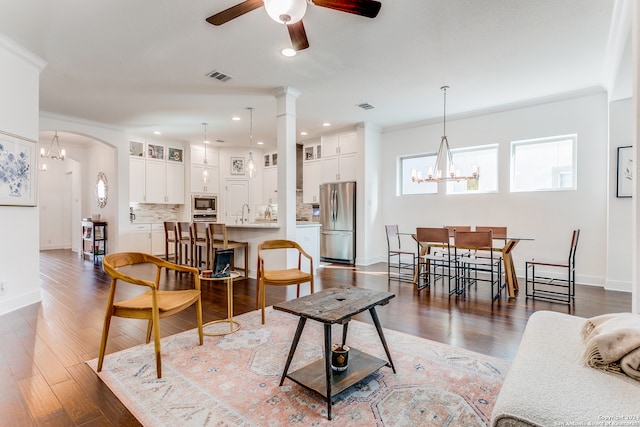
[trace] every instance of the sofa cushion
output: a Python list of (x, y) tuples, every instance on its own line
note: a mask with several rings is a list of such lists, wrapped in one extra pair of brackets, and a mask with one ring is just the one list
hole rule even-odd
[(493, 410), (491, 426), (534, 426), (573, 425), (612, 425), (625, 421), (634, 421), (640, 423), (640, 382), (623, 375), (608, 373), (585, 366), (581, 360), (585, 346), (579, 333), (586, 319), (580, 317), (548, 311), (540, 311), (533, 314), (528, 321), (520, 346), (503, 385)]

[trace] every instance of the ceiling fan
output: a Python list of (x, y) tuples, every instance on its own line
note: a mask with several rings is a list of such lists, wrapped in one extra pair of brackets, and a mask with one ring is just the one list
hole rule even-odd
[(354, 14), (370, 18), (376, 17), (381, 7), (381, 2), (374, 0), (246, 0), (238, 4), (211, 16), (205, 20), (209, 23), (218, 26), (260, 7), (264, 5), (269, 16), (275, 21), (286, 25), (291, 39), (293, 48), (297, 51), (307, 49), (309, 45), (302, 20), (307, 8), (307, 3), (340, 11)]

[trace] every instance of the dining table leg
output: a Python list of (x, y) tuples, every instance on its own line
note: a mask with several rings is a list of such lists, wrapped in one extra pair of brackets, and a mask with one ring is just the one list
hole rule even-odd
[(512, 257), (512, 251), (519, 241), (520, 240), (513, 239), (508, 241), (506, 245), (502, 249), (502, 253), (505, 270), (505, 280), (507, 285), (509, 297), (515, 297), (519, 291), (517, 278), (515, 268)]

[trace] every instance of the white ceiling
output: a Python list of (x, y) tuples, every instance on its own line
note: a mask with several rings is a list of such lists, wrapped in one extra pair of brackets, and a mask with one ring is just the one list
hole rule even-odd
[[(276, 143), (274, 88), (289, 86), (302, 92), (297, 101), (297, 129), (309, 131), (307, 139), (327, 130), (320, 125), (327, 120), (336, 129), (367, 121), (383, 128), (442, 117), (441, 85), (450, 85), (447, 97), (447, 114), (468, 112), (596, 87), (604, 87), (606, 53), (614, 1), (602, 0), (384, 0), (378, 17), (371, 19), (310, 5), (303, 21), (311, 47), (289, 59), (278, 52), (290, 44), (287, 30), (270, 19), (262, 7), (216, 28), (204, 20), (241, 0), (120, 0), (98, 1), (56, 0), (0, 0), (0, 31), (49, 62), (41, 77), (41, 110), (122, 127), (143, 138), (159, 129), (167, 141), (202, 142), (204, 121), (209, 123), (208, 139), (246, 147), (249, 140), (248, 107), (254, 107), (254, 143), (262, 139), (268, 148)], [(234, 77), (225, 84), (205, 76), (215, 69)], [(355, 105), (366, 101), (376, 108), (366, 111)], [(240, 123), (229, 119), (234, 115), (242, 116)]]

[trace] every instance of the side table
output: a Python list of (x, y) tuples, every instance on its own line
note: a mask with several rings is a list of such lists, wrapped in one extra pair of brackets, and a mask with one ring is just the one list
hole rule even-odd
[(239, 272), (232, 271), (228, 277), (220, 277), (216, 278), (212, 277), (203, 277), (201, 273), (200, 278), (201, 281), (213, 282), (213, 283), (225, 281), (227, 286), (227, 318), (208, 322), (203, 325), (203, 327), (213, 324), (222, 323), (229, 323), (229, 331), (217, 333), (209, 333), (203, 332), (203, 335), (212, 336), (219, 336), (235, 332), (240, 329), (241, 325), (237, 321), (233, 320), (233, 280), (241, 276)]
[[(327, 417), (331, 420), (332, 399), (337, 394), (372, 374), (382, 367), (387, 366), (396, 372), (375, 308), (379, 305), (385, 305), (396, 295), (389, 292), (380, 292), (362, 288), (351, 287), (347, 288), (330, 288), (307, 296), (273, 305), (274, 309), (290, 313), (300, 317), (281, 379), (280, 386), (287, 377), (300, 385), (316, 392), (327, 399)], [(353, 316), (366, 310), (370, 313), (388, 360), (378, 358), (351, 347), (346, 370), (333, 372), (331, 365), (331, 324), (343, 324), (341, 345), (345, 345), (347, 337), (348, 323)], [(288, 372), (307, 318), (323, 323), (324, 327), (324, 359), (320, 359), (291, 373)]]

